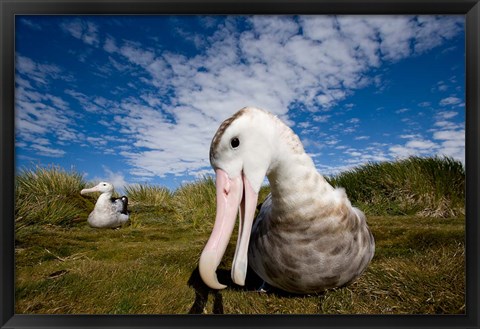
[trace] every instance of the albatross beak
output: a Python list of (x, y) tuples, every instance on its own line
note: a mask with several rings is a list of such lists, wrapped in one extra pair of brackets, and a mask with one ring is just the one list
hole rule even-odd
[(95, 192), (99, 192), (98, 185), (97, 186), (87, 189), (82, 189), (80, 193), (83, 195), (84, 194)]
[(247, 267), (247, 255), (251, 229), (258, 196), (254, 191), (249, 182), (244, 175), (232, 179), (228, 177), (227, 173), (220, 169), (216, 169), (216, 200), (217, 206), (215, 223), (209, 239), (200, 257), (199, 264), (199, 271), (203, 281), (211, 288), (216, 289), (222, 289), (226, 287), (218, 281), (216, 274), (216, 270), (225, 252), (235, 224), (235, 219), (240, 205), (240, 223), (237, 244), (234, 259), (232, 265), (232, 278), (234, 282), (240, 285), (244, 285)]

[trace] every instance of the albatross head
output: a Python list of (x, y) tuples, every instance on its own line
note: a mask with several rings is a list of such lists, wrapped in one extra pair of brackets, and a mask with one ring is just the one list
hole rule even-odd
[(113, 185), (107, 182), (100, 182), (99, 184), (91, 188), (86, 189), (82, 189), (80, 193), (83, 195), (84, 194), (96, 192), (105, 193), (112, 193), (114, 189)]
[(232, 265), (232, 279), (236, 284), (244, 285), (247, 268), (247, 251), (260, 187), (273, 161), (274, 149), (274, 125), (272, 125), (273, 115), (255, 108), (244, 108), (221, 124), (212, 141), (210, 152), (210, 162), (216, 173), (216, 215), (214, 227), (210, 237), (200, 257), (199, 266), (200, 275), (205, 283), (210, 287), (216, 289), (222, 289), (227, 286), (219, 283), (215, 272), (224, 254), (234, 227), (237, 214), (240, 210), (240, 220), (238, 237), (234, 259)]

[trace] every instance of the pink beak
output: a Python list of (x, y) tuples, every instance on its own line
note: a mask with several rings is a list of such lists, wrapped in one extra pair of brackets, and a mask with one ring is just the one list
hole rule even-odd
[(228, 177), (227, 173), (220, 169), (216, 169), (216, 202), (217, 206), (215, 223), (209, 239), (201, 254), (199, 262), (199, 271), (203, 281), (211, 288), (216, 289), (222, 289), (227, 286), (220, 283), (215, 272), (220, 263), (228, 244), (235, 225), (235, 221), (238, 210), (240, 206), (240, 218), (238, 238), (234, 257), (232, 265), (232, 278), (235, 283), (244, 286), (248, 262), (248, 247), (258, 195), (251, 186), (248, 180), (243, 174), (232, 179)]

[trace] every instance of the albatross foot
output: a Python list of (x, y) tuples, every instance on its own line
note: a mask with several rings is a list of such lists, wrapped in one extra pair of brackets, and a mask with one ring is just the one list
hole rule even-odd
[(271, 286), (265, 281), (263, 281), (262, 285), (255, 291), (262, 293), (266, 293), (270, 290)]

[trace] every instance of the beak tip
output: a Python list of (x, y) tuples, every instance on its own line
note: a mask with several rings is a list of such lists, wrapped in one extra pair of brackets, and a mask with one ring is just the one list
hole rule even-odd
[(246, 261), (242, 260), (235, 264), (234, 265), (231, 273), (232, 279), (234, 283), (240, 286), (245, 286), (246, 274), (247, 265)]
[(215, 272), (218, 265), (215, 264), (215, 253), (210, 251), (210, 252), (204, 250), (200, 258), (199, 263), (199, 270), (200, 276), (205, 284), (209, 287), (213, 289), (217, 289), (218, 290), (226, 288), (227, 286), (220, 283)]

